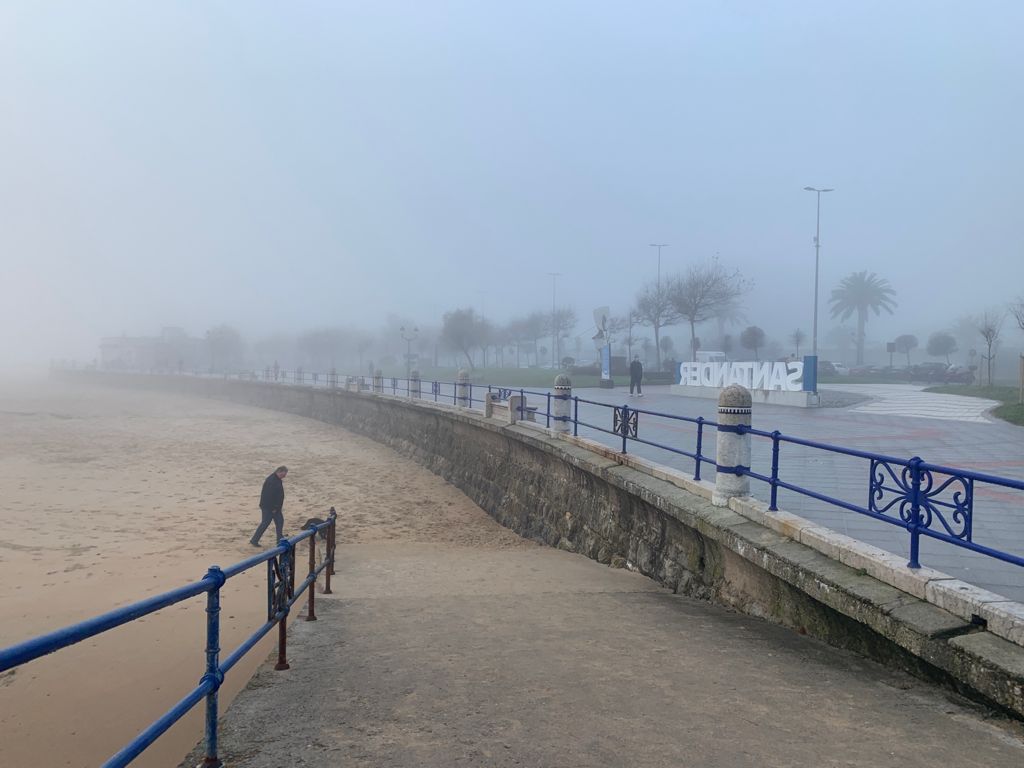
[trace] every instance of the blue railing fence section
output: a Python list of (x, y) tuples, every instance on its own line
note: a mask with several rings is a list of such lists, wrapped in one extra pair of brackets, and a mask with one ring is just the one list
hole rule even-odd
[[(721, 471), (744, 474), (766, 486), (770, 510), (778, 510), (780, 492), (793, 494), (907, 530), (909, 537), (909, 567), (920, 567), (920, 537), (925, 537), (1023, 567), (1024, 556), (975, 541), (974, 505), (977, 486), (984, 485), (1011, 491), (1024, 491), (1024, 481), (929, 463), (918, 457), (900, 458), (743, 426), (737, 430), (749, 433), (754, 442), (752, 467), (717, 467), (714, 456), (703, 453), (708, 449), (707, 430), (720, 428), (713, 419), (685, 416), (554, 393), (550, 391), (468, 382), (403, 379), (385, 379), (378, 392), (482, 409), (486, 393), (497, 394), (499, 400), (507, 401), (510, 395), (520, 395), (520, 420), (534, 420), (548, 427), (555, 421), (571, 421), (573, 435), (589, 433), (614, 438), (615, 446), (625, 455), (633, 444), (647, 446), (688, 461), (694, 480), (711, 479), (703, 476)], [(832, 461), (853, 460), (864, 462), (863, 469), (856, 471), (868, 480), (844, 498), (797, 483), (785, 471), (806, 459), (794, 453), (793, 448), (805, 449), (817, 461), (830, 456)], [(366, 380), (333, 372), (317, 376), (319, 386), (347, 387), (352, 380)], [(553, 400), (567, 397), (573, 400), (568, 418), (553, 414)], [(312, 378), (307, 374), (281, 372), (278, 381), (294, 383)], [(241, 374), (241, 378), (274, 380), (269, 368), (262, 377), (258, 373)], [(465, 386), (465, 395), (460, 402), (459, 385)]]
[[(275, 625), (279, 628), (277, 670), (287, 669), (287, 617), (292, 606), (307, 592), (306, 621), (315, 621), (315, 582), (321, 573), (325, 573), (324, 594), (331, 594), (331, 577), (334, 573), (336, 542), (336, 512), (332, 506), (325, 522), (308, 528), (296, 536), (281, 540), (276, 547), (223, 569), (215, 565), (198, 581), (0, 650), (0, 673), (27, 663), (165, 608), (205, 593), (207, 618), (204, 674), (192, 690), (103, 764), (104, 768), (118, 768), (129, 764), (201, 701), (206, 700), (204, 736), (205, 748), (204, 766), (221, 766), (218, 756), (218, 691), (226, 675)], [(262, 564), (267, 563), (267, 620), (222, 661), (220, 656), (220, 592), (229, 579)], [(296, 589), (297, 546), (308, 539), (308, 572)], [(324, 543), (324, 558), (317, 564), (316, 541), (318, 535)]]
[[(752, 443), (753, 465), (763, 468), (717, 466), (714, 456), (705, 455), (708, 427), (717, 430), (720, 425), (711, 419), (678, 415), (572, 396), (572, 434), (579, 436), (581, 428), (598, 436), (613, 436), (616, 446), (624, 455), (632, 444), (643, 445), (691, 461), (694, 480), (705, 479), (706, 469), (743, 474), (767, 486), (770, 508), (777, 511), (780, 491), (906, 529), (909, 535), (909, 567), (920, 567), (920, 540), (922, 536), (1019, 566), (1024, 566), (1024, 556), (975, 542), (974, 504), (980, 485), (1008, 491), (1024, 491), (1024, 481), (928, 463), (919, 457), (900, 458), (747, 427), (738, 427), (762, 444)], [(546, 391), (479, 383), (409, 379), (392, 390), (382, 377), (348, 376), (334, 372), (319, 374), (315, 385), (310, 374), (267, 369), (236, 374), (194, 374), (314, 386), (348, 388), (351, 381), (360, 381), (360, 388), (384, 394), (399, 394), (454, 405), (483, 406), (485, 392), (521, 395), (520, 419), (541, 421), (549, 428), (554, 420), (568, 420), (554, 415), (552, 401), (563, 396)], [(867, 481), (846, 499), (793, 482), (785, 469), (794, 465), (793, 446), (810, 450), (815, 460), (862, 460)], [(460, 402), (458, 386), (465, 385), (469, 395)], [(651, 434), (671, 436), (660, 441), (645, 436)]]

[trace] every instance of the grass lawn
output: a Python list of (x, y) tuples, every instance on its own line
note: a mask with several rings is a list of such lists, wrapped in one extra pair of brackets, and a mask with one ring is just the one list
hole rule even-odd
[(1008, 386), (988, 386), (946, 385), (930, 387), (924, 391), (969, 396), (995, 400), (1003, 403), (992, 411), (995, 416), (1011, 423), (1024, 426), (1024, 406), (1020, 405), (1020, 391), (1018, 387)]

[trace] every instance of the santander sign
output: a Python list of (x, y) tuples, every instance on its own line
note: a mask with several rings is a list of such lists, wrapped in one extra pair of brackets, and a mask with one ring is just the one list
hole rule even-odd
[(720, 388), (733, 384), (739, 384), (751, 390), (765, 390), (800, 391), (802, 387), (803, 362), (684, 362), (679, 365), (680, 385), (687, 386)]

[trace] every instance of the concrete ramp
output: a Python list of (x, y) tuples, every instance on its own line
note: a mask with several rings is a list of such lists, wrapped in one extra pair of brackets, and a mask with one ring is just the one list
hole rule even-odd
[(397, 543), (341, 546), (335, 595), (318, 598), (318, 623), (292, 622), (291, 670), (277, 673), (266, 664), (226, 714), (221, 739), (223, 761), (236, 768), (368, 766), (559, 766), (694, 766), (727, 768), (777, 766), (975, 766), (987, 768), (1024, 765), (1021, 724), (1000, 720), (939, 688), (764, 621), (668, 592), (643, 576), (601, 565), (582, 556), (543, 547), (497, 549)]

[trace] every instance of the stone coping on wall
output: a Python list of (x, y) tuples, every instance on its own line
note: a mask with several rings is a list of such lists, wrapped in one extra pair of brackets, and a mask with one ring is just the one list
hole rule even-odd
[[(771, 511), (768, 504), (751, 497), (733, 498), (728, 502), (731, 510), (780, 534), (814, 549), (827, 556), (947, 611), (966, 621), (983, 627), (993, 634), (1024, 647), (1024, 604), (978, 587), (931, 568), (909, 569), (904, 558), (782, 510)], [(704, 498), (711, 500), (714, 483), (706, 481), (694, 481), (690, 475), (640, 457), (621, 453), (610, 447), (589, 439), (562, 434), (561, 438), (683, 488)]]

